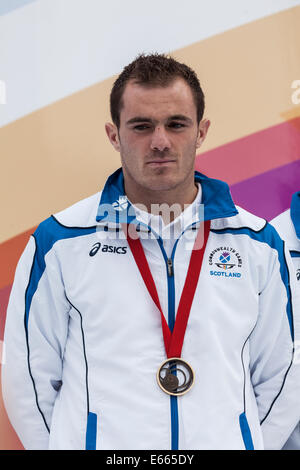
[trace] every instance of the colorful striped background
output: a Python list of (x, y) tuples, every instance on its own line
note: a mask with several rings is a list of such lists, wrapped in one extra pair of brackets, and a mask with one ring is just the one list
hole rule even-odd
[[(292, 82), (300, 78), (300, 9), (299, 2), (276, 0), (274, 9), (255, 13), (249, 10), (245, 18), (237, 15), (235, 25), (225, 22), (202, 34), (207, 18), (200, 7), (204, 2), (195, 3), (199, 33), (195, 28), (193, 41), (187, 22), (187, 41), (180, 48), (173, 38), (174, 48), (167, 44), (161, 46), (161, 51), (171, 51), (173, 56), (191, 65), (198, 74), (205, 92), (207, 106), (205, 116), (213, 122), (206, 141), (196, 158), (196, 169), (208, 175), (228, 181), (235, 202), (254, 213), (269, 220), (290, 206), (291, 195), (300, 188), (300, 106), (292, 102)], [(119, 158), (105, 138), (104, 123), (109, 120), (108, 97), (115, 75), (104, 70), (100, 80), (100, 72), (90, 69), (90, 82), (67, 84), (64, 91), (59, 90), (63, 76), (57, 82), (56, 98), (41, 92), (32, 106), (17, 100), (10, 105), (9, 93), (13, 85), (7, 77), (0, 77), (7, 80), (8, 105), (0, 105), (0, 152), (2, 169), (0, 191), (2, 222), (0, 238), (0, 339), (3, 339), (6, 309), (16, 264), (30, 235), (38, 223), (49, 215), (99, 190), (110, 173), (119, 166)], [(50, 8), (49, 1), (24, 1), (15, 2), (15, 8), (0, 8), (0, 31), (23, 23), (28, 26), (34, 17), (43, 13), (42, 8)], [(22, 446), (10, 425), (0, 399), (0, 449), (21, 449)], [(141, 41), (124, 61), (128, 62), (138, 53), (155, 45)], [(91, 18), (99, 11), (99, 4), (89, 0), (90, 11), (86, 15)], [(211, 9), (224, 3), (219, 0), (213, 0)], [(79, 34), (84, 35), (89, 26), (87, 21)], [(67, 11), (59, 11), (67, 25)], [(16, 55), (18, 49), (9, 41), (9, 46)], [(107, 44), (99, 44), (99, 49), (106, 49)], [(58, 21), (53, 12), (53, 26)], [(24, 27), (24, 42), (28, 40)], [(226, 15), (234, 17), (233, 10)], [(34, 37), (31, 41), (39, 41), (39, 37)], [(78, 6), (81, 0), (72, 3)], [(231, 9), (235, 0), (230, 0)], [(78, 60), (78, 75), (81, 64)], [(64, 34), (69, 34), (66, 26)], [(236, 13), (239, 7), (236, 1)]]

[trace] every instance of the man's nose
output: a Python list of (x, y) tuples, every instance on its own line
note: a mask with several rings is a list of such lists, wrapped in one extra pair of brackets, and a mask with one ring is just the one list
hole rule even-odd
[(162, 127), (156, 127), (153, 132), (150, 147), (151, 145), (151, 150), (155, 150), (164, 151), (170, 149), (170, 142), (168, 138), (166, 130)]

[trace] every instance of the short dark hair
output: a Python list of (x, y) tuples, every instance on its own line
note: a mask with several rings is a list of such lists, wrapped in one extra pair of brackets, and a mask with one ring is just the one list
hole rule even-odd
[(197, 75), (191, 68), (184, 64), (177, 61), (169, 55), (155, 53), (147, 55), (141, 54), (132, 62), (125, 67), (114, 83), (110, 96), (110, 106), (111, 116), (114, 123), (119, 129), (120, 125), (120, 112), (123, 105), (122, 98), (126, 84), (131, 80), (143, 86), (167, 86), (177, 78), (183, 78), (190, 87), (193, 95), (197, 111), (197, 121), (200, 122), (203, 116), (205, 104), (204, 95), (199, 82)]

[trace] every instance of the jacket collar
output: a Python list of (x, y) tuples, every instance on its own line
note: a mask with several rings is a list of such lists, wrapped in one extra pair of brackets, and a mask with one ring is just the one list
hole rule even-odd
[[(96, 222), (101, 222), (117, 224), (122, 223), (140, 223), (136, 218), (134, 209), (128, 200), (125, 193), (124, 186), (124, 178), (122, 168), (120, 168), (109, 176), (103, 189), (96, 218)], [(202, 193), (202, 203), (204, 206), (204, 220), (211, 220), (221, 218), (230, 217), (238, 214), (238, 211), (233, 203), (228, 185), (224, 182), (216, 179), (212, 179), (196, 171), (195, 174), (195, 182), (201, 183)], [(203, 211), (199, 211), (199, 221), (203, 221)]]
[(292, 197), (291, 208), (290, 212), (292, 221), (297, 235), (298, 239), (300, 239), (300, 191), (295, 193), (294, 193)]

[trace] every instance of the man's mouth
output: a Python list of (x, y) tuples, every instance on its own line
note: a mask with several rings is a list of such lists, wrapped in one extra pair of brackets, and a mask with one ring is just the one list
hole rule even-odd
[(154, 160), (149, 162), (148, 161), (147, 165), (154, 166), (163, 166), (168, 165), (176, 162), (174, 161), (176, 160)]

